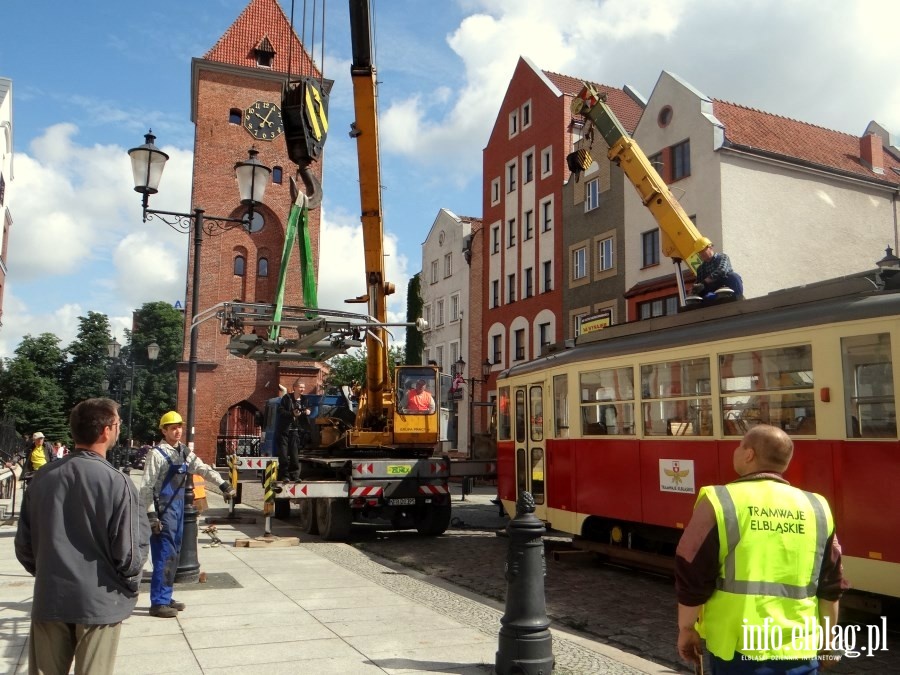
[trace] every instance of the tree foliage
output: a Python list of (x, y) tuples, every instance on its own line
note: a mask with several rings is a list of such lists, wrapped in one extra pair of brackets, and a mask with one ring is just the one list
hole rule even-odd
[[(423, 316), (423, 302), (420, 291), (421, 285), (421, 273), (417, 273), (409, 280), (407, 295), (407, 322), (412, 323)], [(406, 358), (406, 365), (417, 365), (422, 363), (422, 359), (424, 347), (424, 339), (421, 332), (414, 326), (407, 326), (405, 352)]]
[[(76, 337), (66, 349), (61, 348), (59, 338), (48, 332), (35, 337), (26, 335), (11, 358), (0, 360), (0, 416), (11, 421), (19, 435), (42, 431), (50, 442), (58, 440), (71, 443), (68, 428), (68, 413), (75, 404), (87, 398), (107, 395), (120, 403), (123, 422), (121, 444), (132, 438), (137, 442), (154, 440), (159, 416), (176, 407), (177, 365), (182, 355), (184, 315), (164, 301), (146, 304), (134, 313), (134, 331), (127, 331), (127, 342), (122, 348), (118, 359), (110, 359), (108, 345), (112, 339), (107, 315), (91, 311), (79, 319), (79, 329)], [(157, 361), (149, 361), (147, 347), (154, 342), (160, 346)], [(108, 389), (104, 389), (104, 380), (108, 381)]]
[[(331, 370), (325, 381), (326, 387), (338, 387), (348, 385), (355, 381), (364, 387), (366, 379), (367, 353), (365, 347), (350, 353), (333, 357), (327, 362)], [(395, 346), (389, 348), (388, 359), (389, 370), (392, 374), (397, 364), (403, 364), (405, 356), (403, 348)]]
[(67, 412), (65, 408), (65, 393), (62, 385), (66, 359), (58, 337), (50, 333), (43, 333), (36, 338), (27, 334), (15, 351), (15, 357), (6, 360), (0, 378), (0, 400), (4, 416), (12, 419), (19, 434), (30, 434), (41, 430), (49, 440), (68, 440)]

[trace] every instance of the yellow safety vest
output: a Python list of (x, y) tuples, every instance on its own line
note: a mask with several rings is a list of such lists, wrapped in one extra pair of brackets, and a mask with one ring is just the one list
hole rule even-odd
[(711, 653), (724, 660), (733, 660), (737, 652), (755, 660), (814, 658), (817, 654), (818, 602), (816, 592), (827, 539), (833, 533), (833, 519), (827, 501), (821, 496), (773, 480), (755, 480), (701, 488), (697, 499), (707, 498), (715, 511), (719, 538), (719, 573), (716, 590), (701, 610), (698, 629)]

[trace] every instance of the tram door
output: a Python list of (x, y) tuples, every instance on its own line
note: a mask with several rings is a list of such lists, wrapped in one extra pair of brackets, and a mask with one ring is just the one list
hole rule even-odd
[(539, 383), (514, 387), (513, 396), (514, 439), (516, 464), (517, 498), (524, 491), (531, 492), (536, 506), (535, 515), (543, 520), (547, 520), (547, 503), (545, 485), (545, 465), (546, 461), (543, 404), (543, 384)]

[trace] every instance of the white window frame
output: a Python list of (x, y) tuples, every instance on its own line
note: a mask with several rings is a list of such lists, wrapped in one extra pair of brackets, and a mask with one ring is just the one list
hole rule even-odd
[(444, 373), (444, 365), (443, 361), (444, 351), (443, 345), (438, 345), (435, 349), (435, 360), (438, 364), (439, 372)]
[(580, 335), (582, 322), (588, 315), (588, 313), (582, 313), (574, 316), (574, 336), (576, 337)]
[(512, 218), (507, 221), (507, 248), (515, 247), (517, 235), (517, 224), (515, 218)]
[[(542, 292), (546, 293), (552, 291), (553, 269), (552, 260), (542, 261), (541, 272), (541, 282), (543, 286)], [(546, 273), (549, 268), (550, 272), (549, 281), (550, 281), (549, 288), (547, 283), (548, 277)]]
[(583, 279), (587, 277), (587, 248), (583, 246), (572, 251), (572, 280), (578, 280)]
[(521, 129), (524, 130), (531, 126), (533, 117), (532, 113), (532, 109), (531, 100), (524, 102), (521, 108)]
[(552, 146), (549, 146), (541, 151), (541, 178), (546, 178), (552, 174)]
[(459, 305), (460, 295), (457, 293), (450, 296), (450, 304), (449, 309), (450, 313), (449, 317), (449, 321), (452, 322), (458, 321), (460, 318), (459, 309), (460, 309)]
[(506, 165), (507, 185), (507, 193), (515, 192), (517, 188), (517, 161), (514, 160)]
[(438, 261), (434, 260), (431, 264), (431, 284), (436, 284), (439, 280), (439, 275)]
[(515, 137), (519, 132), (519, 112), (518, 108), (509, 113), (509, 128), (508, 126), (509, 134), (509, 138)]
[(491, 255), (499, 253), (500, 249), (500, 224), (492, 226), (491, 231)]
[(522, 180), (523, 184), (531, 183), (534, 179), (534, 151), (528, 151), (523, 158), (523, 173)]
[(507, 303), (512, 303), (516, 301), (517, 290), (516, 283), (516, 274), (512, 273), (507, 275)]
[(499, 204), (500, 200), (500, 178), (498, 177), (491, 182), (491, 202), (492, 206)]
[(423, 317), (427, 325), (425, 329), (427, 331), (432, 328), (432, 308), (431, 304), (425, 304), (423, 308)]
[(615, 256), (614, 237), (608, 237), (599, 241), (597, 247), (597, 263), (599, 271), (607, 271), (615, 268)]
[(444, 324), (444, 298), (436, 300), (435, 308), (436, 306), (435, 315), (435, 324), (438, 328)]
[(547, 232), (553, 230), (553, 198), (542, 200), (540, 203), (541, 232)]
[(533, 210), (529, 210), (524, 213), (523, 230), (523, 241), (532, 239), (534, 235), (534, 217)]
[(600, 204), (599, 178), (596, 178), (589, 181), (585, 184), (585, 212), (587, 212), (598, 208)]
[(444, 279), (449, 278), (452, 274), (452, 252), (448, 252), (444, 257)]
[(455, 368), (455, 365), (459, 358), (460, 354), (460, 344), (459, 340), (449, 342), (450, 354), (450, 364), (452, 368)]

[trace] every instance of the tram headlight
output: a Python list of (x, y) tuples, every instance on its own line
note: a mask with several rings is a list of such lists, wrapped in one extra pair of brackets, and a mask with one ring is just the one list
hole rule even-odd
[(623, 540), (623, 536), (624, 534), (622, 528), (616, 525), (611, 528), (610, 535), (611, 542), (615, 544), (621, 544)]

